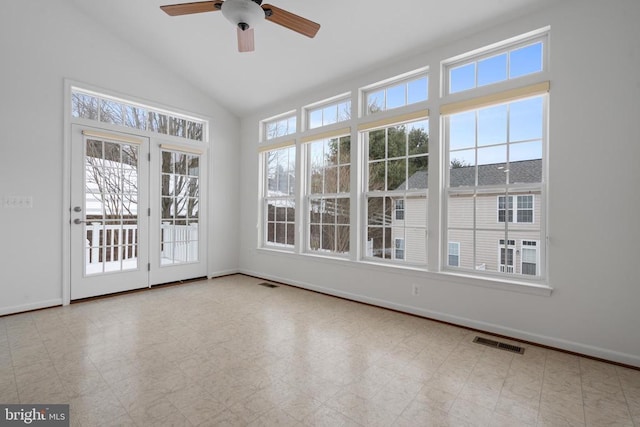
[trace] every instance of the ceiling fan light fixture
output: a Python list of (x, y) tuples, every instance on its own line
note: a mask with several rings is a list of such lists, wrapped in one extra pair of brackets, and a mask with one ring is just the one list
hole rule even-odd
[(265, 19), (265, 14), (260, 5), (252, 0), (227, 0), (222, 4), (221, 11), (225, 18), (243, 31), (249, 28), (253, 28)]

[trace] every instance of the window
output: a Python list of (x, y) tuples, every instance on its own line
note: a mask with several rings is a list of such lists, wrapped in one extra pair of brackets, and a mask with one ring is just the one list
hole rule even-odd
[[(545, 220), (542, 215), (544, 172), (546, 161), (546, 114), (548, 102), (549, 82), (541, 81), (545, 71), (545, 54), (548, 42), (547, 28), (492, 47), (482, 53), (444, 62), (444, 76), (448, 93), (468, 92), (455, 97), (456, 102), (444, 103), (440, 109), (443, 118), (445, 170), (445, 197), (443, 201), (446, 226), (446, 242), (459, 242), (458, 251), (465, 251), (464, 259), (458, 257), (456, 266), (450, 259), (446, 267), (486, 274), (530, 276), (541, 277), (540, 255), (531, 245), (516, 246), (517, 241), (540, 242), (543, 237)], [(537, 83), (518, 86), (512, 85), (506, 90), (492, 84), (539, 73)], [(471, 90), (482, 86), (487, 88), (481, 92)], [(449, 243), (449, 254), (454, 250)]]
[(384, 86), (380, 86), (364, 91), (365, 109), (365, 114), (372, 114), (378, 112), (401, 107), (423, 101), (428, 100), (428, 76), (424, 72), (419, 75), (408, 78), (401, 81), (397, 81)]
[(503, 274), (527, 274), (514, 268), (515, 244), (498, 245), (499, 240), (511, 242), (514, 238), (540, 241), (543, 233), (540, 222), (534, 219), (540, 215), (543, 175), (545, 122), (544, 117), (547, 95), (532, 95), (507, 102), (484, 105), (480, 108), (461, 111), (445, 116), (446, 145), (448, 174), (446, 179), (447, 241), (458, 241), (469, 256), (457, 266), (447, 265), (450, 267)]
[(335, 102), (317, 107), (311, 108), (307, 110), (307, 128), (312, 129), (324, 126), (349, 120), (351, 119), (351, 100), (349, 99)]
[(404, 219), (404, 213), (405, 215), (404, 206), (404, 199), (396, 199), (395, 202), (395, 219), (399, 221)]
[(205, 141), (208, 123), (204, 120), (186, 116), (173, 112), (165, 111), (145, 105), (82, 89), (72, 87), (71, 106), (72, 117), (112, 124), (125, 127), (178, 137), (194, 141)]
[(295, 240), (295, 215), (296, 211), (295, 198), (295, 183), (296, 179), (295, 172), (296, 146), (282, 148), (264, 152), (264, 192), (265, 232), (264, 239), (265, 245), (294, 248)]
[[(504, 223), (507, 218), (507, 222), (526, 223), (534, 223), (533, 205), (534, 195), (520, 195), (518, 196), (498, 196), (498, 222)], [(515, 217), (513, 207), (516, 206)]]
[(297, 132), (297, 122), (295, 113), (282, 117), (265, 121), (263, 123), (263, 140), (269, 140), (288, 135), (293, 134)]
[[(367, 155), (366, 198), (367, 219), (366, 240), (366, 256), (379, 259), (395, 259), (417, 264), (426, 264), (427, 189), (429, 150), (428, 120), (425, 119), (363, 132)], [(393, 255), (394, 245), (399, 238), (407, 245), (402, 248), (402, 258)]]
[(538, 260), (537, 241), (531, 241), (523, 240), (521, 250), (521, 271), (523, 275), (537, 276), (538, 272), (537, 268)]
[(543, 71), (544, 67), (544, 57), (545, 39), (539, 38), (520, 43), (498, 53), (494, 51), (481, 56), (475, 57), (471, 60), (465, 60), (447, 64), (445, 68), (448, 79), (448, 93), (452, 94), (513, 79)]
[(449, 242), (448, 245), (448, 265), (456, 267), (459, 266), (460, 252), (460, 243), (458, 242)]
[[(426, 270), (428, 265), (433, 272), (455, 272), (505, 283), (543, 282), (546, 268), (545, 218), (549, 87), (547, 62), (549, 42), (548, 29), (543, 29), (442, 61), (442, 92), (438, 102), (428, 101), (429, 75), (426, 67), (367, 86), (346, 90), (359, 92), (358, 112), (351, 114), (355, 98), (346, 93), (301, 107), (303, 124), (297, 129), (296, 116), (292, 111), (260, 122), (262, 139), (279, 139), (258, 147), (264, 151), (262, 245), (294, 251), (298, 254), (322, 256)], [(436, 107), (439, 114), (432, 128), (437, 130), (437, 163), (430, 163), (429, 107)], [(429, 199), (429, 181), (436, 186), (435, 199)], [(431, 246), (440, 248), (428, 254), (429, 240), (427, 229), (432, 230)], [(438, 215), (431, 219), (427, 213), (438, 211)]]
[(395, 259), (402, 260), (404, 260), (405, 248), (405, 240), (402, 238), (396, 238), (395, 241), (395, 250), (394, 255)]
[(200, 187), (200, 155), (186, 153), (165, 149), (161, 151), (161, 234), (161, 265), (173, 265), (199, 261), (199, 256), (198, 244), (199, 236)]
[(308, 180), (307, 196), (309, 213), (308, 219), (309, 223), (307, 231), (308, 249), (315, 252), (321, 252), (331, 254), (349, 254), (350, 246), (350, 163), (351, 149), (350, 136), (343, 136), (315, 141), (308, 143), (307, 148), (308, 164), (307, 162)]

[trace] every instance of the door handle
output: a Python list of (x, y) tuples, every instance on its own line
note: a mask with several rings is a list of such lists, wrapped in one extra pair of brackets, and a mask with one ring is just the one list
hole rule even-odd
[(80, 218), (75, 218), (77, 219), (74, 219), (73, 223), (76, 224), (80, 224), (85, 223), (87, 222), (79, 219)]

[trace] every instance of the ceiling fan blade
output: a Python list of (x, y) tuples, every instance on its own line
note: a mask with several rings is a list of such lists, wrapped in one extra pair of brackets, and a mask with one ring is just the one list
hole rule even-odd
[(207, 1), (176, 4), (160, 6), (161, 9), (166, 13), (171, 16), (177, 16), (182, 15), (199, 13), (216, 11), (220, 10), (220, 7), (223, 2), (222, 0), (217, 0), (215, 1)]
[(254, 28), (249, 28), (244, 31), (237, 27), (238, 52), (250, 52), (254, 51)]
[(320, 28), (320, 24), (314, 22), (292, 13), (269, 4), (262, 5), (262, 7), (265, 11), (265, 18), (270, 21), (289, 29), (311, 38), (314, 37)]

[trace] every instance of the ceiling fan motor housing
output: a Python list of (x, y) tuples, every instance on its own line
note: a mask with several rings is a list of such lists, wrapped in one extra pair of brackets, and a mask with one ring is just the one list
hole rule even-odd
[(258, 24), (263, 21), (265, 17), (265, 13), (258, 2), (253, 0), (227, 0), (222, 3), (221, 11), (225, 18), (243, 31), (249, 28), (253, 28)]

